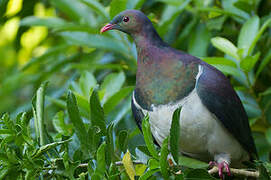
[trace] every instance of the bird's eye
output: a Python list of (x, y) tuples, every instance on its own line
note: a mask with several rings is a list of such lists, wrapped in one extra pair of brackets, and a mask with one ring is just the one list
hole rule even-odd
[(124, 18), (123, 16), (123, 21), (126, 22), (130, 21), (129, 20), (129, 17), (125, 16)]

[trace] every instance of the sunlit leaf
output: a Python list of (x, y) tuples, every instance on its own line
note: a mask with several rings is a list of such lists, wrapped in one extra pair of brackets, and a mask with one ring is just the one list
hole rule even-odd
[(130, 180), (134, 180), (135, 178), (136, 172), (134, 168), (130, 153), (128, 150), (123, 157), (122, 160), (122, 162), (126, 171), (126, 172), (128, 175), (130, 179)]
[(243, 55), (243, 57), (246, 57), (248, 54), (249, 56), (248, 51), (254, 40), (258, 32), (260, 21), (259, 17), (257, 16), (255, 16), (251, 18), (242, 26), (238, 39), (238, 43), (237, 47), (244, 50)]
[(237, 60), (240, 60), (240, 58), (237, 53), (237, 49), (235, 45), (231, 42), (228, 40), (224, 38), (220, 37), (216, 37), (211, 39), (212, 44), (221, 51), (231, 56)]

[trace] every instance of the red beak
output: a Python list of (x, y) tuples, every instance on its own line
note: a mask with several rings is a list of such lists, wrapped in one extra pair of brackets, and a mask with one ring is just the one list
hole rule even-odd
[(109, 24), (111, 23), (107, 24), (102, 28), (101, 28), (100, 32), (102, 33), (107, 31), (113, 29), (114, 24)]

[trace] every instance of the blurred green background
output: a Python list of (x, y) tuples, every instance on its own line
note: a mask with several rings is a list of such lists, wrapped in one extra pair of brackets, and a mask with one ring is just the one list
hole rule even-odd
[[(88, 129), (90, 116), (89, 98), (95, 88), (104, 112), (106, 125), (114, 124), (114, 136), (123, 138), (127, 136), (127, 146), (121, 147), (118, 153), (119, 159), (125, 153), (127, 148), (135, 155), (135, 147), (143, 145), (144, 141), (131, 116), (130, 103), (130, 97), (135, 84), (136, 62), (136, 50), (131, 38), (120, 32), (112, 31), (101, 35), (99, 31), (113, 16), (126, 9), (138, 9), (142, 11), (150, 18), (158, 32), (165, 41), (174, 47), (198, 57), (218, 68), (228, 77), (241, 99), (245, 107), (253, 133), (260, 159), (270, 169), (271, 135), (271, 0), (143, 0), (0, 0), (0, 114), (8, 112), (12, 120), (19, 112), (32, 112), (32, 98), (41, 84), (48, 81), (44, 105), (44, 121), (48, 134), (53, 137), (49, 142), (55, 141), (64, 136), (71, 137), (74, 133), (74, 124), (68, 117), (66, 101), (68, 89), (74, 94), (77, 100), (80, 115), (84, 124)], [(1, 139), (2, 146), (6, 146), (3, 140), (7, 136), (3, 135)], [(34, 129), (34, 124), (30, 122), (29, 128)], [(77, 152), (75, 144), (72, 153)], [(81, 162), (89, 160), (82, 158)], [(39, 136), (34, 134), (30, 137)]]

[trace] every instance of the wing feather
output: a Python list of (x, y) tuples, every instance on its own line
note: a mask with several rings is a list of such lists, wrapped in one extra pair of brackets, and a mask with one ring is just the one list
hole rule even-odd
[(228, 79), (219, 71), (210, 65), (204, 64), (202, 73), (197, 80), (196, 85), (197, 92), (202, 102), (207, 108), (210, 112), (214, 114), (220, 120), (224, 126), (238, 141), (245, 150), (250, 154), (252, 158), (257, 158), (257, 154), (254, 142), (251, 134), (251, 130), (248, 122), (248, 118), (243, 106), (238, 96), (232, 87)]

